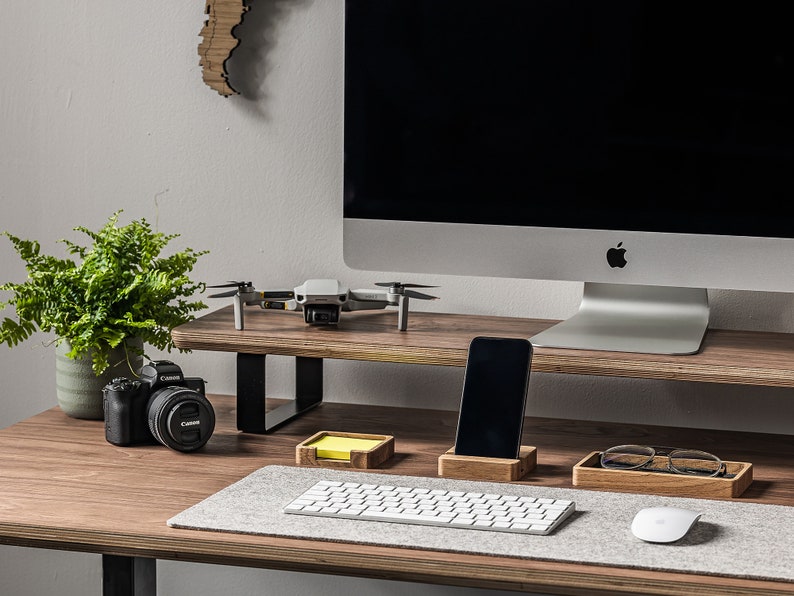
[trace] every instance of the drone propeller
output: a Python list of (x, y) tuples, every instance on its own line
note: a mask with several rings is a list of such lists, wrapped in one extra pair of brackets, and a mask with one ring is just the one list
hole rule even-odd
[(215, 288), (234, 287), (239, 288), (252, 285), (252, 282), (248, 281), (245, 282), (241, 281), (229, 281), (225, 284), (215, 285), (206, 286), (208, 287)]
[(423, 293), (418, 292), (411, 290), (406, 290), (403, 292), (405, 296), (418, 299), (427, 300), (437, 300), (438, 297)]
[(376, 282), (374, 285), (382, 287), (410, 288), (433, 288), (439, 286), (416, 284), (397, 282)]
[(236, 295), (240, 291), (246, 288), (252, 288), (252, 282), (248, 281), (247, 282), (239, 281), (230, 281), (225, 284), (206, 286), (212, 288), (222, 288), (231, 287), (236, 288), (233, 290), (215, 294), (208, 296), (210, 298), (215, 298), (230, 297)]
[(213, 294), (208, 296), (208, 298), (221, 298), (230, 297), (234, 296), (238, 294), (238, 290), (230, 290), (232, 291), (228, 291), (220, 293)]
[(376, 282), (374, 285), (382, 287), (388, 287), (395, 293), (401, 294), (408, 297), (426, 300), (435, 300), (439, 298), (438, 297), (416, 291), (406, 288), (432, 288), (437, 286), (396, 282)]

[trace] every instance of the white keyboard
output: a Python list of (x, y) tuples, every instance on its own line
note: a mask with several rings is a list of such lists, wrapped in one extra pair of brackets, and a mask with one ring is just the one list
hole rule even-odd
[(539, 535), (551, 534), (575, 509), (575, 502), (568, 500), (447, 490), (322, 480), (285, 506), (283, 512), (292, 514), (449, 527)]

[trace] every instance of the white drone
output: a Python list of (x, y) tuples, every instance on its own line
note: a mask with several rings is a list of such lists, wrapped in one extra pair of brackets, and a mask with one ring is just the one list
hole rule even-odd
[(233, 287), (233, 290), (209, 296), (210, 298), (227, 297), (234, 297), (235, 329), (240, 330), (244, 329), (244, 305), (257, 305), (264, 309), (303, 311), (305, 322), (310, 325), (333, 325), (339, 322), (341, 311), (375, 310), (393, 306), (398, 306), (398, 330), (403, 331), (407, 329), (409, 305), (409, 298), (428, 300), (434, 300), (438, 298), (409, 288), (425, 288), (438, 287), (415, 284), (407, 284), (399, 282), (381, 282), (374, 284), (387, 289), (368, 289), (350, 290), (335, 279), (310, 279), (292, 290), (257, 291), (251, 282), (230, 281), (226, 284), (207, 287)]

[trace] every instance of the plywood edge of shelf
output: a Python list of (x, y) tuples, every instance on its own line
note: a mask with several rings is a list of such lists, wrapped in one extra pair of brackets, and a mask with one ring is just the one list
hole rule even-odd
[(554, 354), (546, 354), (538, 350), (533, 359), (533, 371), (540, 372), (574, 374), (698, 382), (777, 387), (794, 387), (794, 370), (713, 363), (691, 362), (686, 363), (661, 360), (633, 360), (621, 359), (619, 355), (602, 358), (575, 355), (565, 356)]

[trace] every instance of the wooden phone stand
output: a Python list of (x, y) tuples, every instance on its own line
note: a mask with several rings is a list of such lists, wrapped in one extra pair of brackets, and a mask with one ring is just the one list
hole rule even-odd
[(537, 460), (537, 449), (532, 446), (520, 446), (518, 459), (456, 455), (453, 447), (438, 458), (438, 475), (444, 477), (475, 480), (483, 480), (505, 482), (519, 480), (535, 468)]

